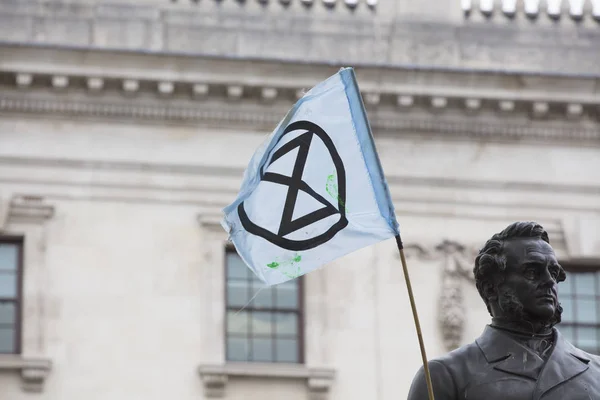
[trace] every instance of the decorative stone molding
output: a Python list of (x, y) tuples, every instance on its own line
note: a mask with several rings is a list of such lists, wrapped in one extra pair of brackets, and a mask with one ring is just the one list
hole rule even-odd
[(193, 97), (197, 99), (200, 98), (206, 97), (209, 93), (209, 85), (207, 84), (196, 83), (192, 85), (192, 91)]
[(102, 78), (94, 77), (90, 77), (86, 80), (87, 88), (92, 92), (97, 92), (101, 91), (104, 87), (104, 81)]
[(226, 87), (227, 97), (232, 100), (238, 100), (242, 97), (244, 90), (243, 86), (239, 85), (230, 85)]
[(487, 17), (491, 16), (497, 11), (501, 12), (505, 16), (509, 18), (513, 18), (521, 12), (530, 19), (535, 19), (544, 13), (553, 20), (557, 20), (564, 16), (568, 16), (575, 21), (579, 21), (588, 16), (600, 21), (600, 1), (596, 0), (524, 0), (522, 4), (516, 0), (503, 0), (499, 2), (492, 0), (461, 0), (461, 6), (466, 15), (469, 16), (472, 10), (478, 8), (481, 13)]
[(160, 81), (162, 82), (158, 82), (157, 89), (159, 94), (165, 96), (173, 94), (175, 87), (174, 83), (173, 82), (165, 81)]
[(398, 95), (397, 98), (397, 105), (402, 108), (410, 108), (414, 103), (414, 97), (409, 95)]
[[(343, 0), (343, 2), (348, 8), (352, 9), (356, 7), (359, 3), (363, 3), (369, 7), (374, 8), (377, 4), (378, 0)], [(301, 4), (305, 6), (310, 7), (314, 5), (314, 3), (318, 3), (318, 0), (279, 0), (279, 3), (287, 7), (294, 1), (298, 1)], [(321, 0), (323, 5), (328, 8), (333, 8), (337, 4), (337, 0)], [(197, 0), (171, 0), (171, 3), (184, 3), (186, 2), (194, 4), (198, 4), (200, 2)], [(255, 0), (262, 4), (268, 4), (270, 0)]]
[(481, 107), (481, 100), (477, 98), (467, 98), (465, 101), (465, 105), (467, 110), (473, 112), (478, 111)]
[(18, 88), (25, 88), (31, 86), (32, 82), (33, 82), (33, 78), (32, 74), (24, 73), (17, 73), (15, 77), (15, 82)]
[(68, 87), (69, 83), (69, 79), (67, 76), (61, 75), (57, 75), (52, 77), (51, 82), (53, 88), (59, 90), (65, 89)]
[(442, 109), (447, 107), (448, 103), (448, 101), (446, 97), (442, 97), (436, 96), (431, 98), (431, 106), (435, 109)]
[(261, 91), (261, 99), (264, 101), (269, 103), (274, 101), (277, 98), (278, 92), (276, 88), (268, 87), (263, 87)]
[(139, 89), (139, 81), (134, 79), (126, 79), (122, 81), (122, 85), (123, 91), (127, 94), (132, 94), (136, 93)]
[[(282, 106), (282, 113), (305, 93), (306, 86), (317, 84), (320, 78), (325, 79), (331, 71), (325, 71), (310, 82), (299, 82), (284, 74), (273, 80), (268, 77), (252, 78), (243, 83), (234, 83), (212, 77), (203, 82), (186, 79), (174, 80), (159, 76), (145, 77), (143, 71), (136, 75), (126, 74), (116, 77), (117, 70), (107, 72), (106, 76), (99, 75), (97, 70), (83, 70), (57, 74), (51, 71), (59, 66), (41, 72), (21, 71), (17, 69), (0, 71), (0, 82), (5, 82), (0, 99), (4, 104), (0, 106), (0, 110), (9, 111), (8, 107), (16, 107), (14, 111), (26, 111), (30, 107), (36, 107), (25, 102), (38, 102), (43, 99), (57, 106), (46, 106), (50, 110), (65, 111), (69, 113), (88, 113), (99, 106), (106, 108), (112, 104), (118, 104), (119, 113), (127, 114), (120, 103), (129, 108), (153, 108), (173, 109), (176, 116), (178, 108), (195, 107), (194, 99), (210, 96), (214, 100), (237, 100), (236, 102), (224, 103), (223, 108), (231, 109), (239, 104), (257, 104), (261, 102)], [(517, 92), (502, 85), (497, 87), (486, 82), (492, 82), (499, 77), (495, 74), (475, 74), (469, 80), (475, 82), (468, 87), (450, 83), (440, 86), (425, 84), (418, 86), (373, 86), (373, 82), (367, 79), (361, 81), (365, 102), (368, 106), (390, 111), (406, 110), (417, 111), (434, 111), (445, 109), (464, 116), (473, 116), (473, 111), (501, 111), (506, 119), (506, 112), (512, 112), (511, 118), (529, 119), (542, 117), (567, 123), (597, 121), (600, 116), (600, 96), (586, 90), (576, 91), (560, 91), (546, 90), (533, 80), (530, 86)], [(54, 89), (82, 89), (89, 96), (60, 96), (47, 93), (43, 84), (50, 78)], [(422, 81), (434, 80), (446, 82), (450, 77), (440, 73), (422, 71)], [(588, 83), (590, 88), (600, 84), (600, 78), (581, 78), (580, 84)], [(405, 79), (409, 71), (397, 70), (388, 79)], [(182, 94), (175, 103), (164, 104), (176, 90)], [(104, 92), (103, 102), (99, 104), (98, 96), (91, 96), (99, 92)], [(244, 66), (231, 64), (227, 69), (236, 69)], [(558, 84), (567, 86), (568, 80), (562, 79)], [(154, 95), (155, 90), (163, 96), (157, 100)], [(510, 77), (511, 82), (516, 83), (518, 75)], [(376, 70), (364, 70), (366, 76)], [(233, 72), (229, 79), (239, 79)], [(132, 94), (140, 94), (134, 100), (130, 99)], [(28, 91), (16, 90), (27, 87)], [(186, 115), (195, 115), (185, 110)], [(569, 128), (578, 131), (578, 126)], [(12, 102), (23, 102), (21, 106)], [(171, 115), (163, 111), (160, 115)], [(138, 62), (145, 63), (141, 57)], [(520, 106), (517, 110), (516, 101)]]
[[(165, 104), (153, 101), (124, 99), (88, 98), (84, 100), (70, 100), (66, 98), (48, 98), (14, 93), (12, 94), (0, 94), (0, 112), (11, 112), (38, 115), (43, 114), (73, 117), (87, 117), (115, 119), (129, 119), (141, 122), (157, 121), (174, 122), (186, 124), (206, 123), (252, 126), (261, 129), (273, 129), (284, 115), (291, 103), (279, 107), (261, 108), (251, 100), (218, 107), (213, 104), (183, 103), (175, 103)], [(448, 109), (446, 113), (440, 115), (435, 118), (415, 112), (413, 116), (391, 111), (376, 113), (371, 117), (371, 125), (376, 132), (407, 133), (413, 135), (429, 134), (442, 135), (446, 138), (479, 138), (487, 140), (507, 140), (557, 142), (568, 144), (600, 144), (600, 124), (590, 124), (588, 120), (567, 118), (563, 121), (557, 121), (546, 114), (546, 118), (528, 119), (522, 116), (504, 120), (488, 118), (489, 116), (470, 113), (468, 118), (464, 118)], [(505, 103), (501, 103), (500, 107), (508, 107)]]
[(35, 358), (23, 357), (19, 355), (0, 355), (0, 372), (5, 371), (16, 371), (20, 372), (22, 387), (25, 392), (32, 392), (39, 393), (43, 391), (44, 384), (52, 368), (52, 363), (50, 359), (42, 358)]
[(310, 400), (327, 400), (330, 388), (333, 383), (335, 376), (335, 370), (328, 368), (311, 368), (304, 365), (296, 364), (285, 364), (239, 363), (229, 363), (220, 365), (202, 365), (198, 368), (198, 372), (204, 384), (206, 397), (211, 398), (225, 398), (226, 386), (232, 377), (248, 377), (278, 379), (284, 378), (291, 379), (305, 380)]
[(498, 106), (501, 112), (510, 112), (515, 110), (515, 102), (510, 100), (503, 100), (498, 103)]

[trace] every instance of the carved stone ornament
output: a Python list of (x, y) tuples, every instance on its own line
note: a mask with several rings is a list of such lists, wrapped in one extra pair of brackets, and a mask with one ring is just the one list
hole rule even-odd
[(439, 315), (438, 320), (442, 333), (445, 346), (448, 351), (455, 349), (460, 345), (464, 331), (466, 310), (464, 305), (464, 301), (462, 289), (462, 284), (464, 280), (474, 283), (474, 279), (471, 270), (471, 264), (470, 260), (474, 257), (476, 251), (470, 251), (463, 246), (457, 243), (449, 241), (445, 241), (435, 249), (443, 254), (444, 269), (442, 279), (442, 288), (439, 303)]
[(406, 257), (430, 261), (439, 261), (443, 263), (442, 284), (438, 310), (438, 322), (446, 349), (450, 352), (460, 345), (464, 331), (466, 310), (463, 296), (462, 285), (465, 281), (474, 283), (472, 272), (472, 263), (477, 253), (476, 249), (467, 247), (456, 242), (445, 240), (433, 248), (429, 248), (414, 244), (406, 244), (405, 249)]
[(198, 368), (198, 372), (203, 382), (205, 390), (205, 394), (207, 398), (224, 398), (227, 384), (230, 377), (249, 377), (279, 379), (294, 379), (305, 380), (307, 387), (309, 396), (309, 400), (327, 400), (331, 386), (335, 376), (335, 371), (328, 368), (313, 368), (297, 364), (277, 364), (245, 363), (228, 363), (220, 365), (202, 365)]

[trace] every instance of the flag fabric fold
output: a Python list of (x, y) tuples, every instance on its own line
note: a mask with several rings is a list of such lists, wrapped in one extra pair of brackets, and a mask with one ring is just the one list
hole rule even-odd
[(268, 138), (255, 152), (244, 174), (240, 192), (234, 202), (225, 208), (222, 224), (241, 257), (251, 270), (267, 285), (274, 285), (299, 277), (351, 252), (393, 237), (399, 233), (390, 194), (376, 150), (369, 124), (353, 69), (344, 68), (306, 93), (291, 109)]

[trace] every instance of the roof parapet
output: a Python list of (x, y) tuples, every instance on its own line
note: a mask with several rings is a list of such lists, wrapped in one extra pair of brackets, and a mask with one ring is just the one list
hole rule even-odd
[(544, 1), (538, 0), (503, 0), (499, 1), (489, 0), (461, 0), (461, 6), (466, 15), (469, 16), (471, 12), (478, 10), (485, 16), (490, 17), (499, 12), (508, 18), (513, 18), (517, 15), (521, 14), (531, 19), (536, 19), (541, 16), (546, 15), (553, 20), (557, 20), (566, 15), (577, 22), (589, 16), (600, 22), (600, 0), (548, 0)]

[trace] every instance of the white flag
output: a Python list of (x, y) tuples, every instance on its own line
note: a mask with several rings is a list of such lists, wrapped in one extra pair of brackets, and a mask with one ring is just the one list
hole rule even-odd
[(374, 244), (399, 234), (389, 190), (379, 161), (353, 69), (345, 68), (313, 88), (298, 101), (254, 155), (245, 173), (240, 193), (235, 201), (223, 210), (225, 214), (222, 225), (228, 232), (240, 256), (259, 278), (268, 285), (278, 284), (305, 274), (327, 263), (361, 248)]

